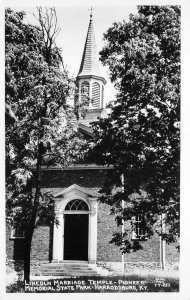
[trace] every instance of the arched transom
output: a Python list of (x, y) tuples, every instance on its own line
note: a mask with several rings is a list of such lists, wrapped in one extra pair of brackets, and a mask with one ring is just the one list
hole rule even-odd
[(65, 209), (65, 210), (69, 211), (73, 210), (77, 211), (75, 210), (85, 211), (89, 211), (88, 205), (82, 200), (78, 199), (74, 199), (74, 200), (69, 201), (66, 206)]

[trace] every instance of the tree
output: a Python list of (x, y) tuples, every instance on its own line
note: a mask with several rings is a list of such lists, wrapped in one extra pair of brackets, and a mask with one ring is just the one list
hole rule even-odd
[[(6, 128), (6, 151), (7, 173), (7, 199), (6, 203), (7, 211), (7, 221), (14, 227), (19, 226), (25, 233), (24, 262), (24, 278), (28, 283), (30, 279), (30, 254), (32, 238), (34, 230), (38, 225), (41, 219), (45, 216), (49, 224), (58, 223), (54, 214), (54, 206), (51, 193), (42, 190), (42, 165), (58, 165), (62, 167), (72, 162), (77, 156), (80, 160), (81, 154), (80, 148), (83, 144), (78, 133), (74, 129), (71, 120), (71, 111), (67, 104), (67, 100), (74, 89), (72, 80), (70, 80), (62, 62), (61, 53), (60, 49), (56, 46), (55, 41), (56, 36), (59, 31), (55, 9), (50, 8), (44, 10), (38, 8), (39, 27), (24, 23), (25, 12), (14, 12), (8, 8), (5, 14), (5, 22), (6, 69), (12, 76), (10, 81), (6, 85), (6, 101), (12, 108), (18, 121)], [(10, 94), (10, 86), (17, 86), (16, 93)]]
[[(153, 234), (152, 225), (157, 225), (157, 231), (168, 243), (179, 241), (179, 189), (180, 181), (179, 177), (180, 165), (180, 131), (179, 127), (180, 117), (180, 8), (176, 6), (138, 6), (138, 15), (130, 15), (129, 22), (116, 23), (104, 34), (105, 46), (100, 53), (102, 63), (110, 68), (110, 77), (118, 91), (115, 102), (110, 104), (111, 112), (108, 118), (93, 124), (95, 138), (91, 146), (96, 153), (96, 158), (99, 163), (113, 165), (115, 172), (110, 185), (117, 187), (115, 194), (108, 187), (100, 199), (111, 206), (111, 212), (115, 214), (118, 225), (122, 223), (122, 219), (129, 220), (139, 214), (143, 214), (146, 221), (144, 225), (148, 238)], [(111, 241), (122, 247), (122, 251), (138, 250), (141, 246), (139, 241), (131, 242), (126, 231), (125, 234), (116, 234)], [(166, 232), (161, 231), (161, 224), (157, 221), (160, 214), (165, 214)], [(125, 208), (121, 206), (121, 201), (125, 199)], [(121, 176), (125, 178), (122, 186)]]
[[(12, 110), (11, 111), (11, 107), (6, 103), (5, 104), (5, 121), (7, 125), (16, 122), (16, 118)], [(13, 86), (7, 87), (7, 84), (8, 86), (11, 79), (11, 76), (7, 70), (5, 70), (5, 74), (6, 90), (7, 94), (12, 94), (13, 96), (16, 92), (16, 87)]]

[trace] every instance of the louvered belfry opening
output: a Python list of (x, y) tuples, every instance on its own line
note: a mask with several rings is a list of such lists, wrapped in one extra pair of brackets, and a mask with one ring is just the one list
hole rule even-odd
[(92, 85), (92, 103), (93, 107), (100, 107), (100, 84), (96, 82), (95, 81)]
[(104, 86), (102, 84), (102, 93), (101, 106), (103, 109), (104, 97)]

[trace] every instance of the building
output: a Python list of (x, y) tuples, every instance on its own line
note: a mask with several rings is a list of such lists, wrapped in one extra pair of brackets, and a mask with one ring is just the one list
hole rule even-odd
[[(43, 189), (53, 191), (55, 204), (55, 209), (56, 215), (59, 221), (59, 226), (50, 227), (43, 224), (35, 230), (32, 243), (31, 260), (43, 262), (83, 261), (93, 264), (100, 262), (108, 265), (122, 261), (122, 255), (117, 246), (109, 243), (115, 231), (122, 231), (121, 227), (117, 227), (113, 216), (110, 215), (108, 206), (98, 202), (98, 192), (102, 188), (113, 171), (112, 167), (99, 166), (93, 163), (71, 166), (61, 170), (55, 167), (47, 168), (43, 167)], [(100, 71), (93, 24), (92, 15), (90, 15), (90, 20), (83, 54), (79, 71), (77, 78), (79, 86), (79, 93), (81, 101), (85, 92), (92, 100), (89, 105), (86, 117), (79, 119), (78, 123), (79, 129), (86, 137), (91, 136), (91, 132), (89, 123), (101, 116), (106, 116), (106, 111), (104, 108), (104, 92), (106, 81), (102, 76)], [(143, 249), (133, 253), (125, 254), (125, 258), (126, 266), (139, 265), (154, 267), (159, 267), (162, 256), (159, 237), (155, 235), (150, 239), (143, 242)], [(7, 231), (7, 255), (9, 259), (18, 260), (23, 260), (23, 242), (24, 238), (23, 233), (18, 230), (13, 232), (11, 236), (9, 228)], [(166, 246), (166, 262), (178, 262), (178, 255), (174, 245)], [(134, 238), (134, 230), (131, 234), (131, 238)], [(137, 225), (136, 230), (141, 230)]]

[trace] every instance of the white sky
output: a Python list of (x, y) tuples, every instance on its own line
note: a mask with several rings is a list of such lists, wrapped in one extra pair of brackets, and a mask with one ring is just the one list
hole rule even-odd
[[(58, 21), (58, 25), (61, 29), (61, 30), (56, 40), (57, 45), (63, 50), (62, 54), (64, 63), (69, 71), (70, 75), (76, 77), (78, 73), (79, 69), (88, 28), (90, 16), (90, 5), (80, 6), (74, 5), (76, 6), (57, 6), (56, 10)], [(118, 21), (129, 20), (129, 14), (138, 12), (136, 6), (93, 6), (93, 22), (97, 46), (99, 52), (103, 48), (103, 34), (113, 23), (115, 21), (120, 22)], [(108, 68), (101, 66), (102, 75), (104, 76), (107, 82), (105, 89), (105, 99), (107, 103), (114, 98), (115, 90), (109, 79)], [(29, 7), (21, 6), (10, 6), (15, 11), (24, 10), (27, 14), (26, 22), (27, 21), (32, 24), (37, 22), (33, 16), (33, 13), (37, 11), (35, 6), (27, 6)]]

